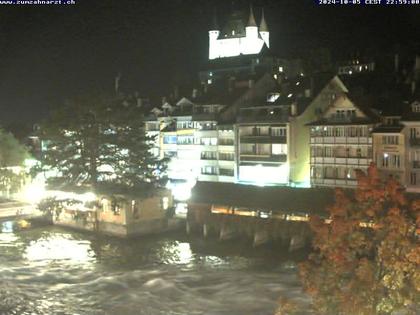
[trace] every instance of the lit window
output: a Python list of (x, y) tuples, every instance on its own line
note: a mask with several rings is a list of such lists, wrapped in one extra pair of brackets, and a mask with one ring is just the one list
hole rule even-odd
[(267, 102), (273, 103), (274, 102), (280, 97), (280, 93), (269, 93), (267, 96)]
[(168, 197), (164, 197), (163, 199), (162, 197), (162, 206), (163, 210), (167, 210), (169, 207), (169, 199)]
[(416, 103), (412, 104), (412, 111), (418, 113), (420, 113), (420, 103)]
[(273, 144), (272, 147), (272, 154), (275, 155), (286, 155), (287, 153), (287, 144)]
[(279, 68), (279, 72), (282, 73), (284, 70), (283, 66), (280, 66)]
[(206, 82), (209, 84), (212, 84), (212, 79), (210, 79)]

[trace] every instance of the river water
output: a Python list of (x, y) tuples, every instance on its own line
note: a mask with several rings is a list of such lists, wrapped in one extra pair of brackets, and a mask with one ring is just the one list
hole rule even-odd
[(11, 231), (6, 224), (0, 234), (0, 315), (35, 315), (77, 315), (105, 315), (169, 315), (173, 314), (236, 315), (274, 314), (280, 296), (305, 304), (309, 302), (302, 293), (296, 274), (296, 263), (305, 258), (305, 253), (288, 254), (286, 250), (274, 246), (254, 249), (245, 241), (221, 243), (216, 240), (203, 240), (198, 237), (188, 237), (182, 234), (174, 234), (125, 240), (83, 233), (52, 227), (33, 228), (23, 231)]

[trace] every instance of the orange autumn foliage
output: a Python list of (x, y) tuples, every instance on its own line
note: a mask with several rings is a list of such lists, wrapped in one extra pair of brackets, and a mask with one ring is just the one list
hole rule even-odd
[[(353, 192), (336, 189), (336, 203), (329, 208), (330, 224), (316, 217), (310, 218), (310, 225), (314, 235), (313, 242), (314, 251), (306, 262), (300, 265), (300, 277), (305, 291), (313, 297), (313, 305), (317, 314), (356, 315), (390, 314), (396, 311), (404, 310), (408, 314), (417, 314), (420, 303), (420, 258), (419, 235), (415, 232), (420, 230), (420, 200), (408, 201), (402, 188), (397, 181), (390, 179), (386, 182), (381, 182), (376, 166), (370, 165), (367, 174), (358, 171), (358, 188)], [(369, 223), (368, 227), (360, 223)]]

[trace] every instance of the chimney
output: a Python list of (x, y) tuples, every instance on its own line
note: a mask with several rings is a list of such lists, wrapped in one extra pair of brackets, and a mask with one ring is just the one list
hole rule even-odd
[(411, 93), (414, 95), (416, 91), (416, 80), (412, 80), (411, 85)]
[(167, 102), (167, 98), (165, 97), (166, 96), (162, 97), (162, 105), (163, 105)]
[(294, 103), (292, 103), (291, 108), (291, 116), (297, 116), (297, 105), (294, 101)]

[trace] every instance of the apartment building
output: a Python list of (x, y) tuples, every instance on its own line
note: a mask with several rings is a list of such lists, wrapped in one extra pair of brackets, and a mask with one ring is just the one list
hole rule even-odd
[(406, 176), (405, 180), (407, 191), (412, 192), (420, 193), (420, 101), (415, 101), (410, 104), (407, 112), (402, 116), (402, 122), (405, 127), (403, 131), (404, 136), (405, 140), (405, 149), (404, 162), (406, 165)]
[(287, 142), (289, 124), (288, 119), (290, 109), (286, 106), (258, 106), (254, 107), (241, 108), (236, 129), (237, 133), (237, 170), (238, 174), (237, 178), (239, 182), (245, 182), (256, 183), (261, 185), (268, 184), (289, 184), (288, 141)]
[(355, 187), (357, 185), (356, 170), (366, 171), (373, 160), (372, 143), (372, 137), (371, 133), (373, 129), (379, 122), (379, 117), (371, 109), (353, 101), (347, 91), (340, 93), (331, 95), (330, 104), (325, 111), (321, 113), (319, 119), (309, 124), (311, 128), (310, 140), (311, 150), (311, 184), (314, 186)]
[(382, 116), (382, 123), (372, 131), (373, 145), (372, 143), (373, 151), (373, 159), (378, 169), (380, 175), (383, 180), (385, 180), (391, 177), (397, 180), (402, 184), (405, 185), (406, 169), (407, 164), (405, 160), (406, 152), (406, 139), (403, 132), (404, 126), (401, 122), (401, 115), (394, 115), (392, 116), (384, 114)]

